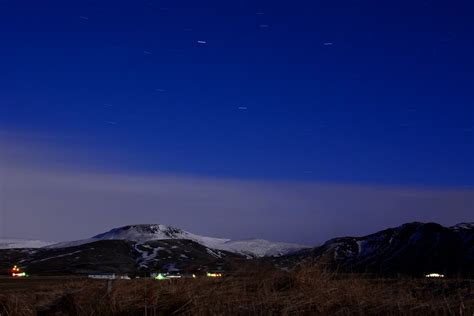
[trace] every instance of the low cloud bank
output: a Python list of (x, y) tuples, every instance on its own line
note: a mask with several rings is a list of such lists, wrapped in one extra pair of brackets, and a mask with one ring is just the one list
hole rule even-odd
[(123, 170), (101, 170), (76, 162), (87, 156), (83, 151), (75, 149), (71, 151), (45, 144), (5, 141), (1, 141), (0, 182), (0, 237), (33, 238), (58, 241), (85, 238), (117, 226), (141, 223), (160, 223), (178, 227), (200, 234), (237, 239), (250, 238), (259, 238), (308, 244), (317, 244), (335, 236), (367, 234), (387, 227), (411, 221), (432, 221), (447, 225), (474, 220), (472, 213), (474, 209), (474, 190), (467, 188), (454, 189), (376, 186), (345, 184), (225, 179), (208, 177), (164, 174), (144, 175), (129, 173)]

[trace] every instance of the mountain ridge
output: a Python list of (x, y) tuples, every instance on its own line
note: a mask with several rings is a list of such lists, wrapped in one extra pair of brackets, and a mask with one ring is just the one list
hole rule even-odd
[[(203, 271), (214, 270), (231, 271), (243, 263), (256, 264), (263, 262), (272, 262), (280, 268), (293, 269), (306, 264), (322, 264), (327, 268), (340, 271), (389, 275), (406, 274), (420, 276), (430, 273), (441, 273), (449, 276), (464, 275), (474, 276), (474, 223), (462, 223), (447, 227), (434, 223), (412, 222), (389, 228), (367, 235), (359, 237), (346, 236), (330, 239), (320, 246), (309, 248), (291, 249), (288, 253), (282, 252), (281, 244), (262, 240), (240, 241), (196, 235), (183, 230), (163, 225), (129, 225), (113, 229), (89, 239), (68, 243), (61, 243), (40, 248), (6, 249), (0, 250), (0, 270), (5, 271), (15, 263), (35, 274), (76, 274), (110, 272), (140, 274), (161, 271)], [(277, 254), (265, 257), (265, 253)]]
[(3, 238), (5, 239), (0, 239), (0, 249), (17, 249), (26, 248), (31, 249), (36, 248), (40, 248), (55, 244), (57, 242), (52, 242), (40, 240), (30, 239), (8, 238)]
[(318, 247), (285, 256), (284, 261), (289, 260), (284, 264), (298, 264), (309, 261), (323, 262), (330, 267), (352, 272), (391, 274), (403, 273), (420, 275), (435, 272), (451, 275), (462, 274), (474, 274), (474, 223), (463, 223), (446, 227), (436, 223), (411, 222), (395, 227), (388, 228), (371, 234), (359, 237), (350, 236), (333, 238)]
[(268, 241), (264, 239), (257, 239), (235, 240), (197, 235), (175, 227), (159, 224), (134, 224), (115, 228), (87, 239), (75, 241), (59, 243), (47, 246), (51, 248), (62, 248), (81, 245), (100, 240), (127, 240), (141, 243), (155, 240), (178, 239), (182, 239), (191, 240), (209, 248), (236, 253), (250, 257), (280, 256), (312, 247), (308, 246), (289, 243)]

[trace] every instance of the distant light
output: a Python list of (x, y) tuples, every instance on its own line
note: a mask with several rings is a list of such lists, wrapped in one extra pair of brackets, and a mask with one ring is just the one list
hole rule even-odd
[(325, 46), (331, 46), (334, 44), (331, 42), (326, 42), (322, 44)]
[(270, 26), (267, 24), (260, 24), (260, 26), (259, 24), (260, 28), (267, 28)]
[(446, 275), (435, 273), (431, 273), (424, 276), (427, 278), (444, 278), (445, 276)]
[(157, 273), (159, 274), (154, 278), (157, 280), (164, 280), (168, 279), (166, 276), (161, 273)]
[(11, 276), (14, 277), (26, 277), (28, 276), (25, 272), (21, 272), (21, 269), (16, 265), (15, 264), (11, 270)]
[(246, 110), (249, 108), (245, 106), (239, 106), (238, 109), (241, 110)]
[(222, 277), (222, 274), (220, 273), (209, 273), (208, 271), (207, 276), (208, 277), (217, 278)]
[(207, 41), (202, 40), (198, 40), (197, 43), (202, 44), (207, 44)]

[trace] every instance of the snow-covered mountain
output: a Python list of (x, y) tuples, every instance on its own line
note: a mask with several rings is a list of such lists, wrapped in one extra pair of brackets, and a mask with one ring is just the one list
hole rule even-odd
[(141, 225), (132, 225), (116, 228), (88, 239), (51, 245), (50, 248), (60, 248), (77, 246), (101, 240), (127, 240), (142, 243), (155, 240), (180, 239), (191, 240), (209, 248), (231, 252), (253, 257), (274, 256), (279, 256), (284, 255), (310, 247), (288, 243), (274, 242), (258, 239), (243, 240), (233, 241), (229, 239), (209, 237), (194, 234), (178, 228), (157, 224), (152, 225), (146, 224)]
[(383, 273), (414, 273), (419, 275), (425, 273), (437, 272), (452, 275), (460, 273), (474, 273), (474, 223), (462, 223), (448, 228), (435, 223), (424, 223), (414, 222), (377, 232), (373, 234), (361, 237), (346, 237), (331, 239), (321, 246), (300, 253), (298, 260), (304, 257), (319, 260), (323, 259), (339, 269), (345, 269), (352, 271)]
[[(401, 274), (422, 275), (435, 272), (455, 277), (459, 275), (474, 276), (474, 223), (463, 223), (448, 228), (435, 223), (421, 223), (415, 222), (383, 230), (363, 237), (346, 237), (331, 239), (319, 247), (311, 248), (292, 244), (276, 243), (264, 240), (248, 240), (234, 241), (227, 239), (202, 236), (164, 225), (133, 225), (117, 228), (85, 240), (51, 245), (37, 249), (0, 249), (0, 273), (6, 273), (13, 264), (20, 264), (31, 273), (39, 275), (106, 273), (106, 272), (140, 274), (161, 271), (181, 271), (190, 273), (217, 270), (230, 271), (242, 263), (261, 262), (247, 259), (265, 256), (274, 256), (270, 259), (279, 267), (289, 269), (304, 263), (320, 263), (326, 267), (344, 271), (394, 275)], [(45, 242), (31, 241), (7, 240), (0, 243), (5, 248), (26, 248), (41, 247)]]
[(54, 244), (53, 242), (50, 242), (38, 240), (16, 239), (0, 239), (0, 249), (9, 249), (30, 248), (39, 248), (47, 246)]

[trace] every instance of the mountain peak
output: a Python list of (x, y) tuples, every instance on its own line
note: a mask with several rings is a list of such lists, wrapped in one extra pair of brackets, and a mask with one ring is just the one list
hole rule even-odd
[(160, 224), (136, 224), (132, 225), (128, 225), (112, 229), (104, 233), (99, 234), (91, 238), (94, 239), (124, 239), (137, 241), (159, 239), (165, 239), (167, 238), (172, 239), (179, 238), (190, 233), (181, 229), (173, 227)]
[(51, 246), (56, 248), (76, 246), (101, 240), (127, 240), (139, 243), (144, 243), (155, 240), (180, 239), (190, 240), (200, 244), (210, 249), (222, 250), (253, 257), (274, 256), (279, 256), (291, 253), (309, 247), (290, 243), (273, 242), (261, 239), (239, 240), (234, 241), (226, 238), (219, 238), (197, 235), (175, 227), (159, 224), (137, 224), (119, 227), (97, 235), (89, 239), (58, 244)]

